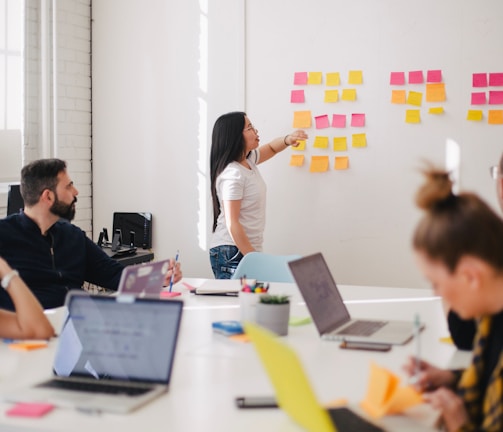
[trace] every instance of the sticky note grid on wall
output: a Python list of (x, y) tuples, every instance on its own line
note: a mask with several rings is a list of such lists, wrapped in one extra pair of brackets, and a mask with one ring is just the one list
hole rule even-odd
[(472, 88), (470, 104), (471, 106), (468, 110), (466, 120), (476, 122), (483, 122), (486, 117), (487, 123), (491, 125), (503, 125), (503, 110), (491, 108), (487, 109), (485, 118), (484, 115), (484, 109), (486, 105), (503, 105), (503, 72), (486, 72), (482, 73), (472, 73)]

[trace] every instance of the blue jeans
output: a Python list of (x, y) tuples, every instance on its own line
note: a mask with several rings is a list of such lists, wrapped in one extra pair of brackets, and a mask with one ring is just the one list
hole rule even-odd
[(232, 245), (222, 245), (209, 249), (211, 266), (216, 279), (230, 279), (237, 267), (243, 256), (237, 247)]

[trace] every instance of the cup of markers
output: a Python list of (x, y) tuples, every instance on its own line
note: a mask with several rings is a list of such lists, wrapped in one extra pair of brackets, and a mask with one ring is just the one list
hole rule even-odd
[(256, 306), (259, 302), (260, 296), (267, 293), (269, 289), (269, 284), (266, 284), (259, 282), (255, 279), (248, 279), (244, 276), (241, 280), (241, 290), (239, 294), (241, 314), (241, 321), (256, 322)]

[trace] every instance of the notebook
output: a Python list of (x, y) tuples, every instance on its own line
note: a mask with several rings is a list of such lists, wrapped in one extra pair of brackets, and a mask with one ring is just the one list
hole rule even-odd
[(212, 279), (206, 281), (200, 286), (195, 288), (194, 292), (195, 294), (204, 295), (227, 296), (238, 296), (241, 289), (241, 283), (239, 279), (230, 279), (222, 280), (224, 279), (216, 280)]
[(306, 430), (320, 432), (355, 432), (375, 432), (383, 430), (361, 417), (351, 410), (345, 407), (335, 408), (324, 408), (317, 399), (296, 353), (288, 346), (280, 341), (270, 332), (252, 323), (245, 323), (245, 330), (256, 350), (274, 388), (278, 405), (296, 422)]
[(413, 320), (407, 321), (352, 319), (344, 303), (340, 293), (324, 258), (320, 252), (288, 263), (298, 287), (304, 299), (319, 333), (322, 338), (329, 340), (361, 341), (399, 345), (404, 344), (412, 338), (415, 332)]
[(53, 365), (53, 377), (43, 382), (5, 394), (4, 399), (15, 402), (45, 402), (59, 406), (94, 412), (105, 412), (124, 413), (132, 411), (168, 391), (173, 365), (183, 307), (182, 301), (147, 298), (142, 299), (131, 296), (116, 296), (90, 295), (77, 291), (70, 291), (66, 299), (67, 315), (60, 333)]
[(137, 265), (127, 266), (122, 272), (118, 288), (118, 294), (129, 294), (137, 296), (151, 296), (158, 297), (163, 288), (165, 277), (169, 267), (169, 259), (161, 261), (153, 262), (149, 262)]

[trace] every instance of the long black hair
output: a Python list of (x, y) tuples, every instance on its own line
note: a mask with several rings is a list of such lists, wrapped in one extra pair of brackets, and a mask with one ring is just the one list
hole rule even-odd
[(210, 167), (211, 191), (213, 206), (213, 233), (217, 225), (217, 220), (221, 210), (216, 190), (216, 180), (228, 164), (234, 161), (240, 161), (243, 156), (245, 149), (243, 134), (246, 113), (242, 112), (230, 112), (219, 117), (214, 124), (212, 135), (212, 143), (210, 155)]

